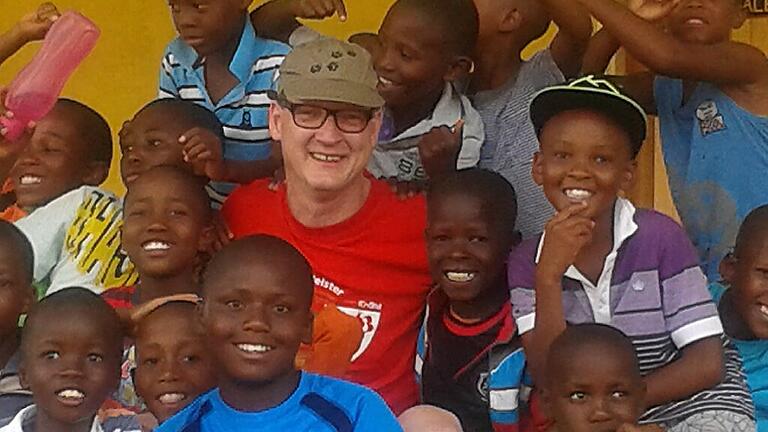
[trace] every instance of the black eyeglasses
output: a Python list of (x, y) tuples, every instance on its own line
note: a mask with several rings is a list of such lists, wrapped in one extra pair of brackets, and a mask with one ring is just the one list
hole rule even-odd
[(365, 129), (377, 110), (373, 109), (344, 109), (332, 110), (317, 106), (304, 104), (293, 104), (285, 100), (281, 100), (277, 102), (291, 112), (294, 123), (298, 126), (307, 129), (317, 129), (321, 128), (329, 116), (333, 116), (337, 128), (343, 132), (348, 133), (360, 133)]

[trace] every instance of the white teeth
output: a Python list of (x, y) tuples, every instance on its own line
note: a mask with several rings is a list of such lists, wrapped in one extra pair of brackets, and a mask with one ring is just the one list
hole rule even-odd
[(324, 162), (337, 162), (341, 160), (341, 156), (330, 155), (319, 153), (310, 153), (311, 157), (317, 160)]
[(387, 79), (383, 77), (379, 77), (379, 82), (384, 85), (392, 85), (393, 83), (392, 81)]
[(158, 397), (159, 401), (164, 404), (174, 404), (186, 399), (186, 395), (179, 393), (166, 393)]
[(39, 184), (43, 181), (40, 177), (28, 175), (27, 175), (20, 177), (20, 184), (22, 185), (26, 185)]
[(237, 348), (243, 351), (250, 353), (264, 353), (269, 351), (273, 349), (272, 347), (266, 345), (258, 344), (237, 344)]
[(687, 20), (686, 23), (691, 24), (699, 25), (704, 24), (704, 21), (701, 19), (695, 18), (691, 18)]
[(446, 278), (452, 282), (456, 282), (463, 283), (468, 282), (474, 279), (476, 273), (468, 272), (452, 272), (450, 271), (445, 273)]
[(764, 305), (762, 305), (760, 306), (760, 310), (764, 315), (768, 316), (768, 306)]
[(167, 250), (170, 248), (170, 244), (160, 241), (150, 241), (148, 242), (143, 244), (142, 246), (144, 250), (149, 251), (163, 250)]
[(78, 390), (74, 389), (65, 389), (57, 393), (58, 396), (63, 398), (70, 399), (82, 399), (85, 397), (84, 393)]
[(565, 192), (566, 196), (570, 199), (577, 200), (583, 200), (587, 199), (592, 196), (592, 192), (582, 189), (566, 189)]

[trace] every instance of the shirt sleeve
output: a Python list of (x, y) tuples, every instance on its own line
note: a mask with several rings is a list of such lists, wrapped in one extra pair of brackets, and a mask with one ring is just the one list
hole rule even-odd
[(173, 77), (173, 68), (176, 63), (173, 54), (172, 55), (168, 49), (166, 52), (162, 60), (159, 75), (158, 94), (158, 98), (178, 98), (179, 96), (178, 87)]
[(508, 276), (508, 286), (510, 290), (510, 300), (512, 304), (512, 311), (518, 330), (521, 335), (533, 329), (535, 321), (535, 292), (534, 288), (535, 274), (535, 254), (539, 236), (525, 242), (513, 250), (509, 257), (507, 266)]
[(462, 140), (460, 152), (457, 161), (457, 169), (461, 169), (473, 167), (477, 165), (480, 159), (480, 150), (485, 138), (483, 122), (479, 114), (466, 97), (461, 95), (461, 102), (464, 108), (464, 125), (462, 129)]
[(81, 188), (69, 192), (52, 201), (46, 205), (35, 210), (27, 216), (17, 221), (16, 225), (26, 236), (32, 246), (34, 254), (34, 281), (41, 281), (47, 277), (62, 258), (65, 237), (68, 228), (72, 223), (76, 210), (82, 202), (85, 189)]
[(706, 278), (698, 264), (696, 251), (682, 228), (675, 221), (669, 220), (659, 234), (662, 240), (662, 251), (659, 272), (662, 295), (662, 306), (667, 330), (676, 346), (682, 348), (689, 344), (705, 338), (722, 334), (723, 328), (717, 310), (707, 286)]

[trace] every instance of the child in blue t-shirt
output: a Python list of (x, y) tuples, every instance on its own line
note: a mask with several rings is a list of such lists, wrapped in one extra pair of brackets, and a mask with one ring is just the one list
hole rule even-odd
[(584, 62), (587, 72), (602, 72), (619, 45), (652, 71), (629, 75), (619, 79), (625, 90), (649, 112), (658, 114), (662, 148), (672, 196), (685, 228), (698, 252), (702, 267), (710, 280), (717, 280), (719, 263), (733, 243), (740, 223), (749, 211), (765, 202), (768, 185), (768, 102), (768, 59), (758, 48), (731, 40), (731, 31), (744, 23), (746, 14), (741, 0), (709, 0), (703, 3), (698, 0), (660, 1), (639, 0), (631, 3), (632, 11), (612, 0), (578, 0), (604, 25), (604, 30), (594, 36)]
[(768, 205), (764, 205), (749, 213), (742, 224), (738, 234), (734, 251), (723, 260), (720, 269), (724, 283), (712, 283), (709, 288), (715, 300), (719, 302), (718, 309), (727, 335), (731, 337), (742, 357), (744, 369), (754, 401), (758, 426), (758, 431), (768, 431)]
[(311, 270), (305, 258), (289, 244), (276, 238), (262, 235), (243, 238), (229, 244), (211, 260), (203, 278), (202, 321), (218, 375), (217, 388), (201, 396), (186, 408), (159, 426), (157, 432), (182, 431), (304, 431), (323, 432), (346, 431), (402, 432), (394, 416), (381, 398), (372, 391), (358, 385), (296, 370), (294, 360), (300, 344), (312, 342), (312, 314), (310, 310), (314, 284)]

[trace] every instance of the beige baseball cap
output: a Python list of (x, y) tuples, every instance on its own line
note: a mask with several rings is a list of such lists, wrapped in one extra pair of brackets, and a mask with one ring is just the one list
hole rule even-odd
[(373, 69), (370, 54), (360, 46), (335, 39), (323, 37), (319, 39), (296, 46), (285, 58), (279, 69), (279, 77), (276, 91), (270, 92), (270, 97), (274, 99), (281, 97), (292, 103), (299, 103), (307, 101), (323, 101), (347, 103), (363, 107), (378, 108), (384, 105), (384, 101), (377, 91), (378, 76)]

